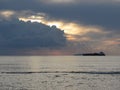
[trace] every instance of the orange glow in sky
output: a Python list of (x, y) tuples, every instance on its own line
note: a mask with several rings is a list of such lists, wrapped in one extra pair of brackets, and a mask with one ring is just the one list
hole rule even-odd
[[(68, 40), (75, 40), (78, 39), (73, 36), (75, 35), (83, 35), (87, 33), (91, 32), (104, 33), (98, 28), (87, 26), (83, 26), (73, 22), (69, 22), (59, 21), (51, 21), (53, 20), (49, 21), (44, 18), (45, 17), (39, 16), (31, 16), (27, 18), (22, 17), (18, 19), (26, 22), (28, 21), (42, 23), (46, 25), (51, 26), (55, 25), (56, 27), (62, 29), (60, 30), (64, 30), (65, 33)], [(85, 38), (82, 40), (89, 40), (89, 38)]]

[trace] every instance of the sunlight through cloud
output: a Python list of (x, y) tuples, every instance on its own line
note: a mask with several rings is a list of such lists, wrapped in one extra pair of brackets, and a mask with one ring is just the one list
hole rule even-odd
[(65, 4), (74, 3), (78, 0), (40, 0), (44, 3), (51, 4)]
[(13, 11), (7, 10), (5, 11), (0, 11), (0, 16), (4, 18), (8, 19), (13, 15), (16, 13)]
[(55, 26), (60, 29), (63, 30), (64, 30), (65, 33), (68, 40), (72, 40), (76, 41), (77, 40), (82, 41), (80, 40), (84, 41), (82, 40), (86, 41), (91, 39), (88, 37), (84, 37), (79, 40), (80, 39), (76, 38), (76, 35), (82, 36), (88, 33), (92, 32), (102, 34), (106, 33), (104, 32), (103, 32), (101, 28), (92, 26), (85, 26), (72, 22), (67, 22), (60, 20), (62, 21), (48, 20), (45, 18), (47, 17), (41, 16), (40, 15), (38, 16), (33, 15), (28, 17), (22, 17), (18, 19), (26, 22), (28, 21), (42, 23), (51, 27), (54, 26)]

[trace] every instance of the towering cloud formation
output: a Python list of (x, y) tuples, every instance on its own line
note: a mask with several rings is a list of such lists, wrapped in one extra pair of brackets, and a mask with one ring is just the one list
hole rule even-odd
[(17, 48), (15, 49), (20, 48), (43, 48), (41, 47), (47, 48), (51, 48), (55, 47), (53, 48), (61, 47), (65, 46), (66, 40), (64, 33), (64, 31), (62, 31), (54, 26), (50, 27), (40, 23), (35, 23), (19, 21), (18, 19), (13, 19), (11, 20), (1, 20), (0, 23), (0, 48)]

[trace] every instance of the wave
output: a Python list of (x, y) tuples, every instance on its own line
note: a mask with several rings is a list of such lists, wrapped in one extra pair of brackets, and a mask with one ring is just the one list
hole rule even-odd
[(1, 74), (28, 74), (41, 73), (70, 73), (83, 74), (120, 74), (120, 71), (108, 71), (110, 72), (106, 71), (102, 72), (104, 71), (43, 71), (37, 72), (33, 72), (29, 71), (31, 72), (1, 72)]

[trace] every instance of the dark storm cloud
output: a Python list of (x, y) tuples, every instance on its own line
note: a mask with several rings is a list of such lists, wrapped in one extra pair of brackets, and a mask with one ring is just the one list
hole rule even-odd
[[(99, 27), (103, 29), (99, 30), (106, 34), (104, 34), (97, 32), (89, 32), (86, 34), (82, 36), (78, 35), (79, 36), (74, 36), (77, 40), (78, 41), (71, 42), (71, 45), (67, 42), (67, 45), (69, 45), (68, 50), (70, 50), (73, 48), (72, 52), (78, 51), (79, 54), (79, 52), (90, 51), (97, 51), (101, 50), (103, 51), (105, 50), (111, 53), (118, 53), (120, 55), (119, 49), (120, 49), (117, 45), (120, 45), (118, 39), (119, 41), (120, 27), (120, 23), (119, 25), (120, 19), (120, 0), (71, 0), (67, 0), (66, 4), (61, 2), (66, 0), (0, 0), (0, 11), (4, 11), (8, 10), (9, 11), (13, 11), (14, 14), (9, 15), (11, 19), (12, 18), (17, 17), (15, 18), (22, 17), (26, 18), (33, 15), (34, 16), (40, 16), (41, 18), (42, 14), (44, 14), (43, 16), (46, 20), (50, 21), (51, 20), (55, 21), (59, 20), (64, 22), (74, 22), (78, 25), (82, 26)], [(27, 22), (27, 23), (20, 21), (16, 20), (8, 21), (1, 21), (4, 18), (9, 18), (4, 16), (4, 14), (0, 14), (0, 45), (1, 48), (5, 47), (10, 48), (25, 48), (48, 47), (48, 48), (55, 47), (60, 47), (66, 44), (66, 38), (64, 37), (64, 33), (56, 29), (57, 30), (53, 30), (53, 28), (55, 29), (55, 27), (51, 28), (51, 27), (43, 25), (44, 24), (33, 23)], [(111, 49), (111, 52), (110, 51), (109, 49)], [(91, 49), (96, 49), (94, 50)]]
[(87, 25), (96, 26), (100, 26), (108, 29), (109, 31), (109, 29), (114, 30), (112, 29), (116, 30), (115, 29), (117, 30), (120, 29), (120, 24), (119, 26), (120, 17), (119, 19), (120, 13), (120, 4), (119, 6), (115, 4), (111, 5), (113, 4), (108, 5), (110, 4), (106, 5), (108, 4), (94, 4), (96, 5), (92, 4), (84, 5), (79, 4), (77, 5), (74, 6), (74, 5), (66, 7), (62, 6), (64, 7), (57, 7), (59, 8), (52, 7), (56, 9), (48, 9), (48, 12), (47, 12), (50, 16), (58, 19), (62, 19), (73, 22), (76, 22), (80, 24)]
[[(77, 3), (73, 3), (65, 4), (61, 3), (63, 4), (56, 3), (58, 4), (52, 3), (54, 4), (48, 4), (51, 2), (55, 2), (55, 0), (21, 0), (0, 0), (0, 9), (3, 10), (17, 10), (15, 11), (24, 10), (30, 10), (36, 12), (36, 13), (41, 12), (45, 13), (50, 16), (50, 19), (54, 19), (57, 20), (62, 19), (67, 21), (71, 21), (77, 22), (81, 24), (90, 25), (95, 25), (103, 27), (108, 29), (114, 30), (112, 29), (116, 30), (120, 29), (120, 24), (119, 26), (120, 17), (119, 19), (120, 13), (120, 5), (119, 0), (104, 0), (100, 1), (92, 0), (75, 0), (73, 1)], [(68, 3), (70, 1), (68, 0), (67, 0)], [(60, 3), (60, 0), (59, 1)], [(70, 0), (71, 1), (73, 0)]]
[(0, 23), (0, 48), (29, 48), (50, 48), (54, 47), (55, 48), (64, 46), (66, 42), (66, 39), (64, 35), (64, 32), (59, 29), (58, 29), (54, 26), (50, 27), (40, 23), (35, 23), (19, 21), (18, 19), (13, 19), (9, 21), (5, 20), (1, 20)]

